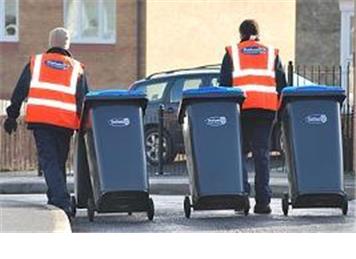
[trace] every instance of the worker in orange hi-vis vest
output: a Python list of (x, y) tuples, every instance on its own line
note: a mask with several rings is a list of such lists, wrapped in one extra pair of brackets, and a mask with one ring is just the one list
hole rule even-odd
[(47, 195), (48, 199), (48, 203), (56, 206), (64, 210), (70, 219), (72, 215), (72, 211), (70, 199), (66, 184), (66, 162), (68, 157), (71, 135), (79, 128), (80, 114), (83, 99), (88, 90), (87, 82), (84, 72), (84, 66), (78, 61), (74, 59), (68, 50), (70, 45), (70, 39), (69, 32), (64, 28), (56, 28), (50, 32), (49, 41), (49, 49), (44, 53), (38, 54), (30, 57), (30, 62), (25, 66), (12, 95), (11, 104), (7, 109), (7, 118), (4, 124), (5, 131), (10, 134), (16, 130), (19, 113), (22, 104), (27, 98), (27, 103), (25, 119), (28, 125), (28, 129), (32, 130), (35, 139), (39, 163), (40, 167), (43, 171), (48, 188)]
[(270, 202), (271, 198), (271, 190), (269, 184), (269, 168), (270, 158), (269, 156), (271, 131), (275, 114), (278, 108), (278, 99), (282, 89), (287, 85), (283, 68), (278, 53), (278, 49), (262, 44), (259, 40), (259, 35), (258, 24), (253, 20), (246, 20), (241, 23), (239, 30), (241, 41), (226, 47), (226, 52), (223, 59), (220, 75), (220, 86), (233, 87), (237, 87), (241, 89), (245, 92), (246, 98), (242, 106), (241, 118), (243, 150), (244, 186), (246, 192), (250, 193), (250, 186), (248, 182), (247, 165), (247, 155), (251, 150), (254, 161), (255, 169), (255, 197), (256, 203), (254, 209), (254, 213), (265, 214), (271, 214)]

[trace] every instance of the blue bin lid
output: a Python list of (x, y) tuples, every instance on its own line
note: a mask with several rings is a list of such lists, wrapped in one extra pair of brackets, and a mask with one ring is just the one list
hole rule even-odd
[(345, 98), (345, 90), (338, 86), (318, 86), (312, 85), (314, 86), (303, 86), (297, 87), (293, 86), (284, 88), (282, 91), (281, 102), (282, 100), (281, 108), (283, 108), (286, 103), (291, 101), (304, 99), (306, 98), (310, 99), (317, 98), (323, 98), (334, 99), (342, 104)]
[(242, 90), (237, 88), (227, 87), (205, 87), (201, 88), (184, 90), (183, 93), (183, 99), (205, 98), (224, 98), (239, 97), (243, 98), (244, 94)]
[(182, 124), (186, 106), (192, 103), (197, 102), (203, 100), (207, 100), (211, 99), (212, 102), (217, 99), (232, 99), (240, 104), (244, 101), (245, 97), (244, 93), (241, 89), (229, 87), (202, 87), (204, 88), (191, 89), (183, 91), (183, 97), (179, 109), (178, 117), (178, 121)]
[(345, 93), (344, 89), (340, 87), (336, 86), (317, 86), (313, 85), (315, 86), (303, 86), (297, 87), (293, 86), (291, 87), (287, 87), (282, 90), (282, 96), (331, 96), (344, 95)]
[(141, 91), (129, 90), (111, 89), (107, 89), (105, 90), (100, 90), (92, 91), (86, 94), (86, 100), (111, 100), (138, 99), (142, 99), (146, 98), (146, 95)]
[(90, 108), (94, 103), (97, 104), (109, 102), (121, 102), (125, 101), (126, 102), (128, 101), (137, 103), (142, 107), (143, 111), (145, 111), (147, 104), (148, 100), (145, 95), (142, 91), (132, 90), (109, 89), (105, 89), (107, 90), (102, 90), (90, 91), (90, 92), (86, 94), (82, 112), (83, 112)]

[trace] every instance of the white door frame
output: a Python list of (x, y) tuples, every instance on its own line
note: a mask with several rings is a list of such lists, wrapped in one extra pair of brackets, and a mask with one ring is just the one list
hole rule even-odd
[(340, 47), (340, 64), (343, 72), (342, 73), (341, 83), (343, 88), (345, 88), (347, 80), (347, 65), (350, 64), (352, 65), (353, 58), (352, 55), (352, 50), (351, 31), (351, 17), (354, 16), (354, 0), (339, 0), (339, 6), (341, 13), (341, 24)]

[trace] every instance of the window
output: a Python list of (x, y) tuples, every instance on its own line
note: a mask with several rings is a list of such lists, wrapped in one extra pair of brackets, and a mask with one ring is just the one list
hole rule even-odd
[(73, 43), (84, 43), (107, 44), (112, 44), (116, 42), (116, 0), (64, 0), (64, 23), (66, 28), (70, 31)]
[(19, 0), (0, 0), (0, 41), (3, 41), (14, 42), (18, 41), (18, 8)]
[(211, 79), (210, 86), (218, 87), (219, 85), (219, 78), (217, 77), (212, 77)]
[(161, 99), (163, 95), (165, 89), (168, 83), (167, 81), (162, 81), (164, 82), (159, 82), (148, 84), (141, 85), (136, 88), (135, 89), (135, 90), (144, 92), (145, 93), (148, 100), (151, 101), (157, 101)]
[(184, 90), (191, 89), (195, 89), (200, 87), (203, 83), (203, 79), (201, 78), (195, 78), (187, 79), (181, 78), (183, 79), (178, 79), (174, 84), (171, 90), (170, 97), (171, 104), (172, 103), (180, 102), (182, 98), (182, 94)]

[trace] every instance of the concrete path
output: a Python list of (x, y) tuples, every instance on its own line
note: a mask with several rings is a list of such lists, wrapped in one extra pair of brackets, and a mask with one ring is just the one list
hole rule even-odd
[(51, 205), (46, 205), (46, 197), (42, 194), (37, 194), (33, 195), (0, 195), (0, 233), (52, 233), (56, 232), (63, 233), (71, 233), (71, 228), (69, 220), (63, 211)]

